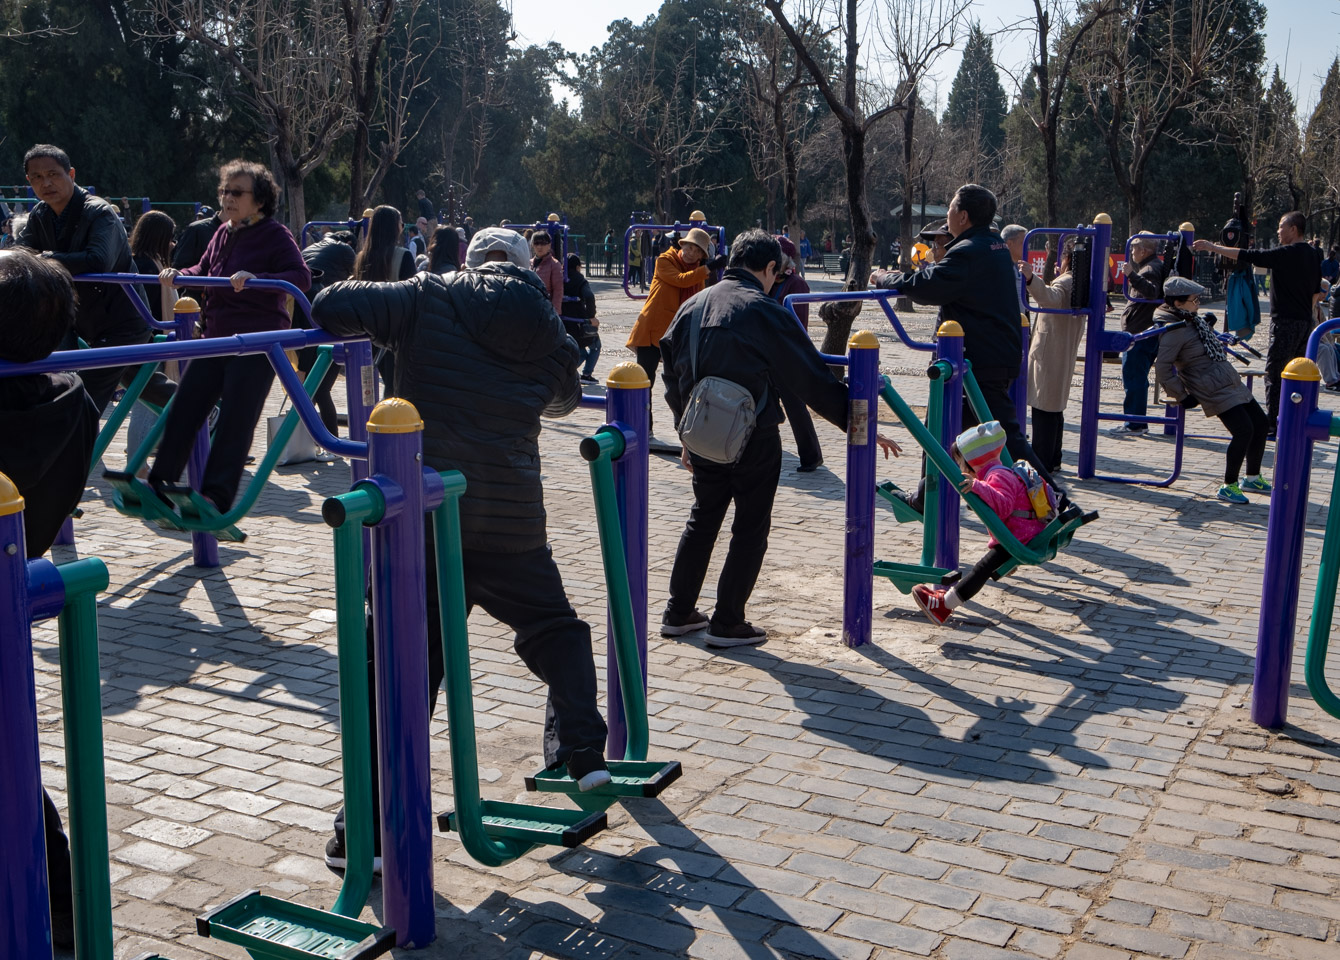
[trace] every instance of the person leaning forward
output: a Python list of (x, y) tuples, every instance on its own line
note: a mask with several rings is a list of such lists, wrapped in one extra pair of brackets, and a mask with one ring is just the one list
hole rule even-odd
[[(768, 296), (784, 256), (777, 240), (762, 230), (751, 229), (734, 238), (724, 279), (683, 303), (659, 345), (665, 368), (665, 397), (678, 425), (697, 380), (722, 376), (751, 392), (757, 416), (754, 429), (736, 464), (719, 464), (694, 456), (685, 448), (681, 460), (691, 472), (695, 500), (675, 556), (661, 629), (662, 636), (680, 636), (708, 628), (707, 644), (717, 648), (763, 643), (767, 632), (745, 621), (745, 607), (759, 575), (766, 548), (782, 455), (779, 426), (783, 420), (778, 384), (785, 384), (804, 403), (841, 429), (847, 428), (847, 387), (834, 378), (792, 313)], [(732, 502), (736, 505), (729, 548), (718, 583), (716, 606), (710, 619), (695, 608), (725, 512)], [(691, 323), (696, 313), (701, 328), (696, 359), (690, 357)], [(880, 446), (896, 453), (897, 446), (880, 438)]]

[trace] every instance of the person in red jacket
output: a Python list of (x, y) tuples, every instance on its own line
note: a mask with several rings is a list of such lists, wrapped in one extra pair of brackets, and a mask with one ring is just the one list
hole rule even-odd
[(561, 316), (564, 296), (564, 273), (563, 266), (552, 254), (552, 238), (546, 230), (538, 230), (531, 236), (531, 245), (533, 253), (532, 267), (545, 285), (555, 314)]

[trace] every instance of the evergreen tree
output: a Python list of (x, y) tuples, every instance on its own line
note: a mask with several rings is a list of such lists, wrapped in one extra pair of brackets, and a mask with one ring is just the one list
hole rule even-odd
[(960, 66), (952, 85), (947, 107), (942, 122), (953, 132), (966, 135), (975, 142), (980, 155), (987, 158), (997, 158), (1005, 143), (1005, 119), (1008, 112), (1007, 97), (994, 62), (993, 43), (977, 23), (970, 27)]

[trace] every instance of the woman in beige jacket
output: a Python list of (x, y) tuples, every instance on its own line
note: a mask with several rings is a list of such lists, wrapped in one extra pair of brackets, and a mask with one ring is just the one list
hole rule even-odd
[[(1033, 314), (1028, 362), (1028, 399), (1031, 407), (1032, 447), (1049, 471), (1054, 473), (1061, 467), (1064, 430), (1064, 412), (1068, 403), (1078, 350), (1086, 325), (1085, 314), (1038, 313)], [(1027, 259), (1020, 261), (1019, 269), (1026, 283), (1028, 295), (1039, 308), (1070, 310), (1074, 278), (1070, 268), (1075, 237), (1069, 237), (1063, 243), (1058, 275), (1049, 286), (1036, 277)]]

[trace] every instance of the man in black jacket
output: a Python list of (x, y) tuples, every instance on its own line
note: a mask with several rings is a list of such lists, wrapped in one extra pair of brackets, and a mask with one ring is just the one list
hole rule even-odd
[[(1028, 460), (1051, 485), (1057, 486), (1048, 471), (1033, 451), (1020, 425), (1010, 387), (1018, 376), (1022, 358), (1022, 341), (1016, 269), (1005, 241), (991, 226), (996, 210), (996, 198), (988, 189), (974, 183), (959, 187), (948, 209), (947, 227), (953, 236), (942, 259), (908, 274), (875, 271), (870, 278), (871, 287), (896, 290), (916, 303), (939, 306), (941, 321), (955, 320), (964, 331), (964, 351), (992, 416), (1005, 429), (1008, 450), (1015, 460)], [(965, 428), (979, 422), (964, 392), (961, 420)], [(924, 483), (908, 504), (921, 513)]]
[[(49, 550), (64, 523), (82, 496), (98, 429), (98, 412), (76, 373), (53, 373), (0, 378), (0, 472), (10, 478), (24, 499), (25, 548), (28, 559), (40, 558)], [(45, 358), (58, 346), (75, 322), (74, 299), (68, 275), (61, 269), (20, 249), (0, 251), (0, 362), (29, 363)], [(44, 790), (44, 818), (53, 936), (56, 946), (73, 947), (73, 917), (70, 852), (57, 809)]]
[[(529, 669), (550, 687), (544, 746), (546, 764), (561, 766), (586, 790), (610, 780), (602, 754), (607, 731), (597, 705), (597, 688), (589, 625), (575, 615), (548, 545), (538, 445), (541, 417), (562, 417), (575, 409), (581, 398), (576, 346), (566, 334), (530, 261), (526, 240), (513, 230), (481, 229), (468, 247), (467, 269), (444, 276), (426, 273), (394, 283), (350, 282), (326, 288), (314, 303), (314, 319), (325, 330), (343, 336), (365, 335), (396, 354), (394, 394), (413, 403), (424, 421), (424, 461), (434, 470), (460, 470), (469, 483), (460, 503), (466, 600), (515, 630), (515, 649)], [(436, 589), (427, 590), (429, 676), (433, 705), (444, 674)], [(427, 583), (435, 584), (435, 551), (427, 530)], [(327, 850), (327, 863), (342, 867), (343, 845), (337, 838)]]
[(1267, 411), (1270, 427), (1269, 437), (1274, 438), (1278, 418), (1282, 371), (1289, 361), (1304, 354), (1307, 340), (1312, 329), (1314, 308), (1322, 295), (1322, 252), (1305, 241), (1306, 218), (1300, 211), (1293, 211), (1281, 217), (1277, 229), (1278, 246), (1263, 250), (1245, 250), (1214, 243), (1207, 240), (1195, 240), (1193, 249), (1214, 254), (1271, 270), (1270, 287), (1271, 323), (1266, 362)]
[[(201, 218), (185, 227), (173, 250), (172, 268), (181, 270), (196, 266), (200, 262), (209, 243), (222, 223), (221, 215), (203, 206), (200, 211)], [(199, 300), (201, 291), (193, 295)]]
[[(761, 570), (781, 464), (780, 424), (784, 421), (777, 384), (783, 383), (811, 408), (841, 429), (847, 426), (847, 387), (834, 378), (794, 316), (769, 296), (784, 258), (778, 240), (762, 230), (751, 229), (734, 238), (724, 278), (683, 303), (659, 345), (665, 365), (665, 397), (678, 426), (697, 380), (721, 376), (747, 389), (755, 401), (756, 425), (737, 463), (728, 466), (693, 456), (685, 446), (680, 459), (691, 472), (695, 500), (674, 560), (661, 632), (665, 636), (678, 636), (708, 628), (707, 645), (720, 648), (763, 643), (768, 634), (745, 620), (745, 607)], [(711, 620), (695, 608), (725, 513), (733, 500), (735, 509), (729, 548), (718, 583), (716, 604)], [(697, 356), (689, 356), (693, 323), (700, 326)], [(890, 451), (897, 448), (881, 438), (881, 446)]]
[[(69, 274), (131, 272), (132, 260), (126, 232), (113, 206), (77, 186), (69, 156), (58, 147), (41, 143), (31, 148), (24, 157), (25, 175), (40, 201), (33, 209), (16, 243), (60, 264)], [(83, 284), (79, 292), (75, 331), (91, 348), (149, 342), (149, 329), (120, 285)], [(123, 367), (84, 371), (83, 384), (100, 412), (107, 405), (121, 378)], [(71, 337), (66, 346), (75, 346)]]

